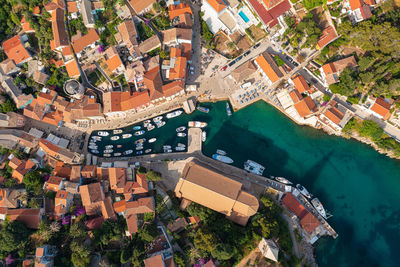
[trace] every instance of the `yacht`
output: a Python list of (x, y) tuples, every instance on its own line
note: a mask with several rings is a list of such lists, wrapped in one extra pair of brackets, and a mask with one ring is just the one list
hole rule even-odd
[(117, 156), (115, 157), (120, 156), (123, 154), (121, 153), (117, 152), (119, 153), (114, 153), (113, 156)]
[(311, 195), (306, 188), (299, 184), (297, 184), (296, 187), (300, 192), (301, 194), (308, 198), (311, 198)]
[(157, 128), (159, 128), (165, 125), (167, 123), (164, 121), (158, 121), (160, 122), (156, 122), (156, 124)]
[(105, 131), (99, 131), (98, 134), (100, 136), (109, 136), (109, 133)]
[(171, 146), (169, 145), (164, 145), (163, 147), (164, 151), (166, 149), (171, 149)]
[(158, 117), (153, 118), (153, 122), (157, 122), (162, 120), (163, 117), (162, 116), (158, 116)]
[(207, 137), (206, 136), (206, 131), (202, 131), (202, 142), (205, 142)]
[(126, 139), (132, 137), (132, 134), (123, 134), (122, 137), (124, 139)]
[(93, 139), (95, 141), (101, 141), (102, 139), (102, 137), (100, 136), (92, 136), (91, 139)]
[(186, 137), (186, 133), (180, 132), (176, 134), (178, 135), (176, 136), (181, 137)]
[(314, 206), (316, 210), (320, 213), (320, 215), (326, 219), (327, 219), (327, 215), (325, 210), (322, 204), (319, 200), (318, 198), (315, 198), (311, 200), (312, 205)]
[(232, 115), (232, 112), (229, 104), (227, 101), (226, 106), (227, 115), (230, 116)]
[(141, 131), (137, 131), (133, 134), (136, 136), (142, 135), (146, 132), (143, 130), (139, 130)]
[(187, 148), (186, 147), (182, 147), (179, 146), (175, 147), (175, 150), (178, 151), (183, 151)]
[(179, 127), (175, 130), (178, 132), (182, 132), (186, 130), (186, 127), (184, 126), (180, 126), (182, 127)]
[(151, 143), (155, 142), (157, 139), (156, 138), (152, 138), (147, 142)]
[(164, 153), (171, 153), (173, 151), (170, 149), (164, 149)]
[(291, 182), (285, 178), (283, 177), (275, 177), (275, 181), (276, 180), (282, 183), (287, 184), (292, 184), (292, 182)]
[(189, 121), (188, 124), (189, 127), (202, 128), (206, 127), (207, 125), (207, 123), (198, 121)]
[(113, 134), (116, 135), (114, 134), (119, 134), (123, 132), (123, 130), (119, 129), (117, 130), (113, 130)]
[(156, 128), (155, 127), (155, 126), (151, 124), (150, 124), (147, 126), (147, 130), (150, 131)]
[(128, 155), (133, 153), (133, 150), (128, 150), (123, 152), (124, 155)]
[(218, 149), (216, 151), (217, 154), (225, 156), (227, 153), (225, 151)]
[(104, 153), (111, 153), (114, 151), (111, 149), (107, 149), (102, 152)]
[(105, 157), (111, 157), (111, 154), (107, 153), (102, 155)]
[(229, 157), (217, 154), (213, 154), (212, 157), (213, 159), (229, 164), (233, 163), (233, 160), (230, 158)]
[(110, 139), (113, 141), (119, 140), (120, 138), (120, 136), (112, 136)]
[(144, 151), (146, 154), (151, 152), (153, 150), (151, 149), (147, 149)]
[(251, 160), (247, 160), (244, 164), (244, 169), (247, 171), (261, 176), (263, 173), (265, 169), (265, 167), (260, 164), (255, 162)]
[(145, 142), (147, 140), (144, 138), (137, 140), (133, 143), (136, 145), (140, 144)]
[(92, 146), (96, 146), (96, 143), (94, 142), (89, 142), (89, 144), (87, 145)]
[(142, 127), (138, 125), (136, 126), (135, 126), (131, 129), (136, 130), (140, 130), (141, 128)]
[(142, 150), (143, 148), (143, 144), (140, 144), (136, 146), (135, 150)]
[(177, 146), (182, 147), (186, 147), (186, 145), (182, 143), (178, 143)]
[(205, 113), (209, 113), (210, 110), (208, 110), (210, 109), (205, 107), (199, 106), (198, 105), (197, 110), (198, 110)]
[[(143, 126), (146, 127), (150, 124), (151, 124), (151, 120), (146, 120), (145, 122), (144, 120)], [(137, 129), (138, 130), (141, 128)], [(134, 130), (136, 130), (135, 128)]]
[(180, 116), (182, 113), (182, 111), (180, 110), (179, 110), (166, 114), (166, 118), (170, 119), (176, 117)]
[(88, 146), (89, 149), (98, 149), (98, 146)]
[(107, 145), (106, 144), (105, 149), (112, 149), (113, 147), (113, 145)]

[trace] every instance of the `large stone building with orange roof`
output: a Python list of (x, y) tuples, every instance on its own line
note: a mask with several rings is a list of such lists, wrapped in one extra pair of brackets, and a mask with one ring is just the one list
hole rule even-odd
[(340, 104), (334, 99), (333, 99), (328, 102), (328, 103), (324, 109), (321, 113), (319, 117), (319, 120), (326, 125), (337, 131), (341, 131), (351, 117), (351, 115), (345, 107)]
[(319, 39), (317, 43), (317, 49), (321, 49), (338, 38), (338, 35), (334, 26), (332, 25), (330, 25), (322, 31), (322, 34)]
[(136, 14), (140, 15), (145, 13), (148, 12), (152, 11), (153, 7), (153, 4), (157, 1), (155, 0), (131, 0), (127, 2), (130, 3), (128, 4), (132, 7)]
[(268, 84), (272, 84), (275, 82), (284, 75), (281, 70), (278, 66), (277, 64), (268, 52), (264, 52), (257, 57), (254, 62), (263, 75), (266, 79)]
[(384, 120), (388, 120), (389, 119), (391, 115), (391, 111), (390, 110), (392, 106), (392, 104), (388, 102), (384, 99), (380, 97), (378, 97), (378, 99), (377, 97), (371, 106), (370, 105), (369, 111), (375, 116), (379, 118)]
[(293, 84), (300, 94), (305, 93), (311, 93), (310, 90), (311, 90), (309, 85), (303, 76), (299, 74), (294, 75), (289, 81), (290, 82)]
[(309, 116), (318, 111), (318, 109), (314, 101), (310, 96), (307, 96), (303, 97), (296, 89), (289, 93), (293, 101), (294, 105), (294, 107), (301, 119)]
[(100, 183), (96, 182), (98, 183), (94, 183), (86, 185), (81, 185), (79, 188), (79, 192), (81, 196), (83, 206), (85, 207), (86, 213), (88, 215), (102, 215), (106, 219), (115, 218), (114, 210), (113, 210), (111, 198), (105, 196), (103, 189)]
[(345, 7), (347, 8), (349, 16), (353, 23), (357, 23), (364, 20), (368, 19), (372, 17), (372, 12), (371, 6), (375, 5), (375, 1), (373, 0), (349, 0), (345, 2)]
[(82, 53), (86, 48), (94, 49), (96, 48), (96, 44), (100, 39), (100, 38), (97, 32), (94, 28), (90, 28), (92, 29), (89, 29), (87, 34), (83, 35), (79, 35), (71, 37), (73, 49), (79, 59), (82, 55)]
[(358, 66), (357, 62), (354, 56), (350, 56), (333, 62), (328, 63), (322, 66), (320, 70), (321, 74), (321, 75), (326, 86), (328, 86), (331, 84), (339, 82), (339, 77), (341, 72), (346, 68), (354, 68)]
[(3, 42), (2, 45), (3, 50), (9, 59), (13, 60), (17, 66), (21, 66), (24, 63), (28, 61), (32, 58), (29, 52), (26, 47), (27, 41), (28, 43), (28, 39), (27, 35), (23, 34), (24, 35), (17, 35)]
[[(64, 9), (62, 8), (56, 8), (51, 14), (51, 19), (53, 36), (53, 40), (50, 41), (50, 46), (52, 50), (57, 50), (61, 52), (63, 48), (68, 46), (68, 38), (64, 22)], [(51, 2), (49, 3), (53, 3), (55, 2)]]
[(47, 156), (66, 163), (71, 164), (81, 164), (82, 162), (82, 157), (78, 153), (72, 152), (67, 149), (62, 148), (44, 139), (40, 139), (42, 140), (39, 143), (40, 149), (42, 149), (44, 153), (45, 152)]
[(115, 46), (111, 46), (105, 51), (105, 55), (104, 56), (107, 66), (108, 71), (113, 74), (118, 75), (120, 75), (124, 73), (126, 69), (125, 68), (124, 64), (123, 64), (121, 59)]
[(29, 159), (27, 160), (21, 160), (16, 157), (17, 156), (11, 155), (10, 156), (10, 160), (8, 165), (13, 169), (12, 174), (11, 176), (19, 182), (17, 183), (22, 183), (24, 177), (26, 173), (27, 173), (33, 169), (36, 168), (36, 163)]

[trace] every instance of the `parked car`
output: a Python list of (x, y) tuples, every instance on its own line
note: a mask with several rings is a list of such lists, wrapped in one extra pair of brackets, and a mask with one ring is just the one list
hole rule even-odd
[(223, 71), (225, 71), (227, 69), (227, 65), (226, 65), (220, 69)]
[(246, 56), (250, 54), (250, 51), (248, 51), (244, 53), (243, 56)]
[(259, 47), (261, 43), (256, 43), (258, 44), (254, 45), (253, 49), (254, 47), (254, 49)]
[(79, 149), (83, 149), (84, 145), (84, 142), (81, 142), (79, 146)]

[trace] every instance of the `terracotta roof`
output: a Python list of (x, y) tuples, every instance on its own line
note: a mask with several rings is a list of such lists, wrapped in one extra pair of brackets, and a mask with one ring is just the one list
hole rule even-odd
[(40, 216), (40, 209), (9, 209), (7, 212), (7, 219), (8, 217), (10, 221), (19, 221), (23, 223), (29, 228), (33, 229), (37, 229), (39, 228)]
[(192, 44), (190, 43), (183, 43), (181, 44), (183, 56), (186, 57), (187, 60), (191, 60), (191, 56)]
[(352, 11), (353, 9), (353, 11), (359, 8), (363, 5), (363, 1), (361, 0), (349, 0), (349, 4)]
[(23, 30), (23, 31), (27, 33), (32, 32), (34, 32), (34, 30), (31, 26), (29, 22), (26, 20), (24, 15), (23, 14), (20, 22)]
[(123, 22), (117, 26), (118, 30), (121, 35), (123, 41), (126, 45), (131, 46), (137, 45), (138, 43), (136, 37), (137, 39), (137, 33), (135, 25), (132, 19), (131, 19), (123, 21)]
[(162, 81), (159, 70), (158, 66), (150, 70), (143, 75), (144, 81), (148, 90), (149, 90), (149, 94), (150, 100), (154, 100), (163, 97), (162, 92), (160, 91), (162, 87)]
[(177, 17), (179, 17), (179, 22), (178, 27), (183, 27), (192, 28), (193, 24), (191, 15), (187, 13), (183, 13), (185, 14), (181, 14)]
[(127, 201), (125, 205), (126, 205), (126, 209), (129, 214), (141, 214), (155, 212), (155, 205), (153, 197), (144, 197), (146, 198), (141, 198), (136, 201)]
[(60, 189), (60, 185), (64, 178), (60, 177), (52, 176), (45, 182), (45, 188), (43, 189), (50, 190), (56, 192)]
[(113, 205), (114, 210), (116, 213), (120, 213), (125, 211), (126, 209), (126, 200), (122, 200), (120, 201), (114, 202)]
[(64, 7), (64, 1), (60, 0), (54, 0), (50, 2), (46, 4), (45, 4), (44, 8), (45, 6), (46, 11), (50, 12), (56, 9), (63, 9)]
[(292, 80), (297, 90), (301, 93), (308, 91), (310, 88), (308, 84), (303, 76), (299, 74), (295, 75), (297, 76), (292, 77)]
[(391, 105), (388, 103), (382, 98), (377, 98), (374, 104), (372, 105), (371, 110), (380, 115), (385, 119), (387, 119), (390, 114), (390, 111)]
[(81, 176), (84, 178), (92, 178), (96, 177), (96, 166), (92, 165), (86, 165), (82, 167), (81, 172)]
[(163, 39), (163, 43), (166, 44), (177, 41), (177, 39), (189, 41), (191, 41), (192, 34), (192, 30), (191, 29), (179, 28), (170, 28), (170, 29), (162, 31)]
[(165, 266), (164, 261), (161, 254), (155, 256), (153, 256), (144, 260), (145, 267), (163, 267)]
[(179, 81), (174, 81), (170, 83), (163, 85), (161, 91), (162, 89), (162, 92), (165, 97), (169, 97), (178, 93), (184, 90), (184, 84), (183, 80), (177, 80)]
[(34, 81), (40, 84), (44, 85), (49, 80), (50, 76), (40, 71), (36, 71), (33, 75), (33, 77)]
[(65, 27), (64, 20), (64, 10), (59, 8), (57, 8), (52, 14), (51, 20), (52, 24), (53, 39), (50, 43), (52, 51), (53, 50), (59, 47), (66, 46), (68, 46), (68, 38)]
[(87, 34), (73, 41), (72, 42), (72, 46), (74, 50), (75, 53), (79, 53), (85, 49), (88, 46), (94, 43), (95, 42), (100, 40), (100, 38), (97, 32), (94, 28), (90, 28)]
[(256, 67), (251, 60), (248, 61), (242, 64), (234, 70), (231, 73), (232, 77), (238, 82), (242, 81), (245, 78), (249, 76), (254, 73), (257, 69)]
[(278, 23), (277, 18), (287, 11), (291, 8), (291, 6), (288, 0), (283, 1), (271, 9), (267, 11), (267, 10), (261, 2), (257, 0), (249, 0), (250, 5), (251, 5), (256, 12), (259, 17), (265, 25), (269, 25), (271, 27), (275, 26)]
[(323, 65), (322, 68), (325, 74), (325, 79), (328, 85), (339, 81), (339, 76), (342, 71), (347, 67), (352, 68), (356, 67), (358, 65), (354, 56), (352, 56), (339, 60)]
[(311, 114), (312, 113), (317, 111), (317, 108), (314, 102), (310, 96), (307, 96), (298, 102), (294, 104), (295, 109), (296, 109), (300, 116), (301, 117), (305, 117)]
[(175, 60), (175, 64), (174, 67), (169, 70), (169, 79), (171, 80), (180, 79), (184, 79), (186, 74), (186, 65), (187, 61), (185, 57), (177, 57), (173, 60)]
[(14, 190), (5, 188), (6, 189), (0, 189), (0, 207), (13, 208), (17, 208), (18, 206), (18, 201), (17, 199), (20, 194), (18, 190)]
[(294, 213), (298, 217), (302, 219), (307, 212), (307, 211), (302, 204), (300, 204), (298, 200), (290, 193), (287, 193), (282, 200), (282, 204), (290, 211)]
[(96, 217), (92, 219), (86, 220), (85, 222), (85, 226), (90, 230), (97, 229), (101, 228), (102, 225), (105, 220), (104, 217), (100, 216), (101, 217)]
[(72, 166), (71, 169), (70, 177), (70, 181), (77, 182), (81, 181), (80, 180), (80, 174), (81, 166)]
[(111, 189), (116, 191), (116, 193), (123, 193), (127, 177), (126, 174), (126, 169), (124, 168), (109, 168), (109, 175), (110, 187)]
[(310, 234), (321, 224), (315, 216), (309, 212), (308, 211), (300, 221), (300, 224), (304, 230), (305, 230)]
[(86, 185), (81, 185), (79, 188), (79, 192), (81, 196), (83, 205), (85, 206), (89, 206), (98, 202), (100, 202), (104, 200), (104, 194), (101, 186), (99, 182), (95, 183), (94, 183)]
[(104, 114), (105, 113), (120, 111), (128, 111), (126, 110), (141, 108), (148, 105), (150, 103), (150, 99), (148, 93), (144, 91), (142, 92), (135, 92), (131, 95), (129, 91), (123, 92), (113, 91), (115, 92), (105, 92), (103, 95)]
[(172, 232), (174, 232), (180, 230), (181, 230), (187, 226), (188, 224), (185, 218), (179, 218), (174, 221), (168, 224), (167, 228)]
[(170, 5), (168, 8), (169, 17), (171, 20), (174, 19), (174, 18), (187, 13), (192, 14), (192, 11), (190, 7), (187, 3), (181, 3), (177, 5)]
[(135, 214), (127, 214), (125, 215), (128, 231), (131, 234), (133, 234), (138, 232), (138, 228), (137, 215)]
[(139, 48), (140, 52), (144, 54), (157, 48), (161, 46), (161, 43), (159, 39), (156, 35), (154, 35), (144, 41), (140, 43)]
[(35, 15), (39, 15), (40, 13), (40, 7), (38, 6), (34, 6), (36, 7), (33, 7), (32, 13)]
[(267, 8), (269, 9), (274, 6), (280, 2), (282, 1), (280, 0), (263, 0), (264, 3)]
[(322, 35), (319, 39), (317, 43), (318, 47), (321, 48), (323, 47), (338, 37), (337, 33), (336, 32), (334, 27), (333, 26), (329, 26), (322, 31)]
[(106, 56), (106, 62), (109, 70), (112, 72), (122, 65), (123, 66), (122, 62), (118, 54), (117, 50), (114, 46), (110, 46), (105, 52)]
[(332, 63), (328, 63), (322, 66), (322, 67), (325, 74), (326, 75), (327, 75), (331, 74), (336, 73), (335, 65)]
[(302, 99), (303, 99), (302, 95), (297, 91), (299, 90), (294, 89), (296, 90), (292, 90), (289, 94), (289, 95), (293, 101), (293, 103), (297, 103), (298, 102)]
[(226, 6), (226, 4), (221, 0), (207, 0), (207, 1), (212, 8), (218, 13), (222, 11)]
[(57, 176), (67, 178), (70, 176), (71, 172), (71, 167), (69, 166), (64, 165), (64, 163), (62, 162), (57, 162), (57, 165), (54, 170), (54, 175)]
[(8, 74), (18, 69), (15, 63), (12, 59), (7, 58), (1, 62), (0, 63), (0, 67), (4, 74)]
[(130, 0), (129, 3), (137, 14), (139, 14), (143, 12), (148, 8), (152, 8), (153, 3), (157, 2), (155, 1), (157, 0)]
[(367, 5), (375, 5), (376, 4), (375, 0), (364, 0)]
[(73, 59), (65, 63), (65, 66), (69, 77), (75, 77), (80, 75), (79, 69), (77, 64), (75, 60), (76, 59)]
[(109, 196), (105, 198), (101, 205), (101, 210), (102, 214), (105, 219), (115, 218), (115, 215), (114, 210), (112, 205), (112, 201), (110, 196)]
[(362, 17), (364, 18), (362, 19), (368, 19), (372, 17), (372, 14), (370, 6), (366, 5), (363, 5), (360, 9)]
[(7, 40), (2, 43), (3, 49), (5, 53), (9, 59), (14, 60), (15, 64), (20, 64), (31, 58), (31, 57), (21, 41), (20, 35), (17, 35)]
[(336, 101), (332, 100), (328, 105), (330, 105), (330, 107), (322, 114), (324, 115), (335, 124), (338, 125), (344, 117), (344, 113), (337, 108), (336, 105)]
[(276, 82), (279, 78), (283, 76), (282, 72), (279, 69), (279, 68), (275, 62), (272, 58), (269, 53), (265, 52), (261, 54), (256, 58), (256, 61), (259, 66), (268, 77), (270, 79), (272, 83)]
[(79, 12), (78, 5), (77, 7), (77, 2), (75, 1), (69, 1), (65, 2), (67, 3), (67, 8), (69, 13), (72, 13)]

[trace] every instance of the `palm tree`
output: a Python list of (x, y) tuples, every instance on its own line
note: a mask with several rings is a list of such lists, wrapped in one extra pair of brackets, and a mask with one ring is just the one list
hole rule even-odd
[(61, 225), (57, 222), (55, 221), (51, 223), (49, 227), (51, 231), (55, 233), (55, 232), (59, 232), (61, 228)]

